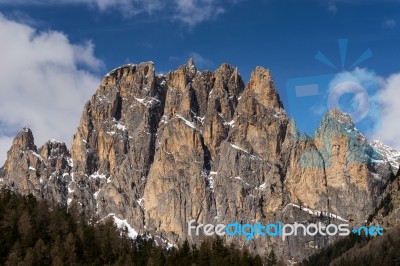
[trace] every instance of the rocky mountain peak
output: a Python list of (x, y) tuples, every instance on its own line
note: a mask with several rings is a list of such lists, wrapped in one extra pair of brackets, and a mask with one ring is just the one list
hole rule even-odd
[[(257, 223), (308, 221), (335, 222), (352, 221), (360, 225), (379, 202), (390, 176), (390, 165), (371, 156), (369, 146), (355, 128), (349, 116), (333, 109), (323, 119), (314, 137), (300, 138), (294, 121), (290, 121), (284, 110), (269, 70), (262, 67), (255, 68), (247, 85), (243, 81), (237, 68), (224, 63), (214, 71), (198, 71), (190, 58), (188, 63), (164, 75), (156, 75), (153, 62), (124, 65), (109, 72), (89, 101), (85, 104), (77, 131), (73, 137), (71, 153), (63, 142), (49, 141), (37, 150), (30, 129), (25, 129), (16, 136), (5, 166), (0, 169), (0, 185), (23, 194), (32, 194), (41, 199), (46, 199), (56, 204), (74, 205), (89, 217), (112, 218), (127, 225), (130, 235), (151, 234), (162, 245), (181, 244), (186, 238), (192, 243), (200, 243), (201, 237), (188, 236), (188, 221), (195, 219), (196, 223), (230, 223), (235, 221)], [(279, 256), (299, 260), (315, 251), (315, 247), (322, 247), (333, 240), (316, 237), (300, 237), (283, 243), (279, 238), (256, 238), (250, 241), (239, 238), (225, 238), (261, 254), (268, 252), (272, 247)]]
[(341, 111), (337, 108), (333, 108), (328, 112), (328, 116), (329, 116), (334, 119), (335, 119), (339, 122), (349, 124), (354, 125), (349, 114), (345, 113)]
[(363, 141), (361, 142), (366, 142), (365, 138), (355, 127), (352, 121), (350, 116), (346, 113), (343, 112), (336, 108), (329, 110), (329, 112), (324, 115), (322, 120), (320, 124), (315, 133), (315, 137), (319, 138), (328, 137), (337, 137), (341, 136), (352, 135), (358, 138)]
[(38, 149), (38, 154), (46, 161), (48, 165), (46, 166), (51, 167), (57, 169), (65, 169), (70, 166), (71, 162), (70, 158), (71, 156), (68, 148), (64, 142), (62, 142), (54, 140), (49, 140), (51, 141), (46, 142), (43, 146)]
[(258, 66), (253, 71), (251, 74), (250, 80), (248, 85), (248, 89), (255, 97), (261, 103), (266, 107), (273, 108), (283, 108), (283, 106), (274, 84), (270, 71), (262, 67)]
[(28, 150), (32, 150), (36, 151), (37, 148), (36, 147), (34, 141), (33, 133), (32, 132), (30, 128), (25, 127), (17, 134), (13, 141), (13, 143), (12, 147), (17, 150), (22, 151)]
[(68, 149), (64, 143), (53, 140), (46, 143), (38, 149), (35, 144), (32, 130), (25, 128), (18, 133), (13, 142), (12, 148), (8, 151), (6, 163), (0, 170), (0, 177), (3, 183), (7, 188), (24, 195), (31, 194), (40, 199), (45, 199), (55, 204), (66, 204), (67, 183), (69, 182), (69, 173), (72, 163)]

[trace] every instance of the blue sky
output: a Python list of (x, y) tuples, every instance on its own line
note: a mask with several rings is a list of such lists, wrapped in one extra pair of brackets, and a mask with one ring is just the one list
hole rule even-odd
[[(393, 102), (399, 83), (397, 75), (400, 71), (400, 0), (340, 0), (334, 1), (300, 0), (265, 0), (261, 1), (239, 0), (120, 0), (116, 1), (104, 0), (0, 0), (0, 10), (1, 14), (0, 35), (2, 42), (7, 42), (13, 31), (8, 29), (16, 27), (29, 37), (24, 39), (24, 46), (0, 44), (1, 54), (9, 55), (1, 64), (6, 68), (12, 65), (16, 70), (23, 69), (20, 57), (24, 49), (31, 51), (26, 53), (31, 65), (25, 72), (36, 71), (45, 78), (47, 72), (41, 71), (44, 63), (31, 54), (45, 52), (35, 44), (36, 39), (46, 46), (59, 48), (58, 52), (45, 55), (49, 64), (67, 68), (71, 86), (78, 84), (69, 101), (77, 103), (64, 105), (62, 101), (46, 108), (36, 103), (32, 95), (42, 95), (40, 99), (49, 95), (64, 95), (60, 90), (55, 90), (53, 84), (38, 85), (37, 89), (31, 84), (42, 84), (38, 81), (30, 82), (29, 77), (18, 83), (12, 81), (0, 83), (3, 94), (10, 94), (7, 100), (17, 106), (22, 103), (21, 97), (30, 97), (31, 109), (21, 110), (19, 115), (10, 116), (10, 109), (6, 108), (5, 96), (0, 104), (0, 153), (5, 154), (13, 135), (24, 125), (31, 126), (40, 144), (48, 138), (57, 138), (69, 143), (78, 123), (83, 104), (96, 89), (98, 80), (108, 71), (125, 63), (137, 63), (143, 61), (154, 61), (158, 72), (166, 72), (187, 62), (192, 56), (200, 69), (216, 69), (220, 64), (227, 62), (237, 67), (247, 83), (252, 69), (259, 65), (269, 68), (272, 72), (275, 83), (286, 108), (298, 111), (294, 105), (289, 106), (286, 83), (294, 78), (311, 77), (351, 70), (348, 65), (342, 69), (337, 39), (348, 39), (347, 62), (354, 62), (366, 49), (370, 48), (374, 56), (357, 66), (361, 69), (373, 70), (377, 78), (376, 92), (384, 92), (382, 126), (385, 131), (396, 131), (389, 124), (394, 115), (386, 117), (386, 113), (394, 113), (393, 109), (397, 102)], [(313, 58), (318, 51), (322, 52), (339, 68), (335, 70)], [(399, 135), (376, 134), (388, 144), (400, 147), (396, 140)], [(315, 126), (307, 124), (308, 118), (304, 116), (297, 121), (301, 129), (311, 133)], [(58, 116), (70, 116), (66, 127), (48, 121), (63, 119)], [(58, 58), (63, 49), (69, 50), (70, 57)], [(58, 81), (63, 82), (63, 74), (50, 72), (54, 74)], [(36, 115), (28, 114), (33, 109), (41, 109)], [(29, 93), (24, 93), (24, 86), (31, 87)], [(3, 72), (1, 79), (12, 79)], [(50, 111), (55, 111), (53, 116), (45, 117)], [(17, 39), (16, 44), (23, 42)]]

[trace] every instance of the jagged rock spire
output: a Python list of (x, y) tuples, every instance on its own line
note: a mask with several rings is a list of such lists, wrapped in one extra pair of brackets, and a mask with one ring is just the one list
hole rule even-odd
[(262, 67), (258, 66), (252, 72), (248, 86), (248, 90), (255, 94), (256, 98), (266, 107), (273, 108), (283, 108), (283, 105), (277, 92), (271, 75), (270, 71)]
[(190, 69), (191, 68), (195, 67), (195, 64), (193, 58), (189, 58), (187, 65)]
[(36, 147), (34, 143), (34, 138), (31, 129), (24, 127), (17, 135), (14, 139), (13, 142), (13, 147), (16, 148), (20, 150), (36, 150)]
[(188, 68), (190, 73), (193, 75), (197, 72), (197, 67), (196, 69), (195, 63), (193, 59), (194, 58), (189, 58), (187, 65)]

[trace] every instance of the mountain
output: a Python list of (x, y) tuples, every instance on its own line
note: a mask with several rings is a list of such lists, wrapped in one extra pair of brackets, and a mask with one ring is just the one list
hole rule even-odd
[[(37, 150), (31, 130), (23, 129), (15, 138), (5, 164), (0, 170), (0, 185), (24, 195), (30, 194), (57, 204), (75, 206), (89, 217), (112, 217), (120, 224), (127, 227), (132, 237), (145, 233), (153, 235), (160, 245), (175, 245), (187, 240), (192, 243), (200, 243), (201, 238), (188, 234), (188, 222), (193, 219), (199, 224), (238, 223), (292, 223), (296, 222), (349, 223), (353, 226), (364, 224), (383, 200), (393, 180), (393, 174), (398, 167), (398, 153), (376, 142), (370, 144), (354, 126), (349, 116), (335, 109), (325, 115), (314, 135), (310, 137), (299, 133), (294, 122), (287, 115), (277, 92), (270, 71), (257, 66), (252, 73), (249, 82), (245, 85), (237, 69), (228, 64), (223, 64), (214, 72), (198, 70), (191, 59), (187, 64), (165, 75), (156, 75), (153, 62), (125, 65), (110, 72), (102, 80), (96, 92), (84, 106), (81, 120), (69, 150), (64, 143), (50, 141)], [(299, 261), (339, 238), (318, 235), (290, 237), (284, 241), (277, 237), (256, 237), (248, 242), (242, 237), (226, 237), (226, 241), (245, 246), (254, 253), (265, 254), (272, 250), (287, 261)]]

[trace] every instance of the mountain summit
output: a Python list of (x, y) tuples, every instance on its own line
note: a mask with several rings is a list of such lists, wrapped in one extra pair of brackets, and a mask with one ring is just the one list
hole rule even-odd
[[(301, 136), (284, 110), (269, 70), (259, 67), (255, 68), (246, 86), (237, 69), (228, 64), (223, 64), (214, 72), (197, 70), (192, 59), (187, 64), (165, 75), (156, 75), (153, 62), (125, 65), (110, 72), (102, 80), (96, 92), (84, 106), (81, 120), (69, 150), (64, 143), (50, 141), (38, 149), (34, 144), (32, 132), (26, 128), (17, 135), (9, 152), (6, 163), (0, 170), (0, 185), (22, 194), (33, 194), (38, 198), (69, 206), (75, 206), (89, 217), (112, 218), (125, 223), (132, 237), (145, 233), (153, 235), (159, 244), (172, 245), (182, 243), (185, 239), (198, 244), (202, 238), (188, 234), (188, 222), (193, 219), (199, 224), (238, 223), (271, 223), (280, 221), (288, 223), (299, 221), (330, 223), (347, 222), (356, 225), (361, 225), (380, 203), (397, 167), (392, 158), (387, 160), (382, 149), (376, 151), (355, 128), (349, 117), (335, 109), (327, 114), (313, 137)], [(263, 254), (273, 250), (285, 259), (300, 260), (336, 239), (325, 236), (300, 236), (283, 242), (280, 238), (257, 237), (250, 241), (240, 238), (225, 237), (227, 241), (245, 245), (253, 252)]]

